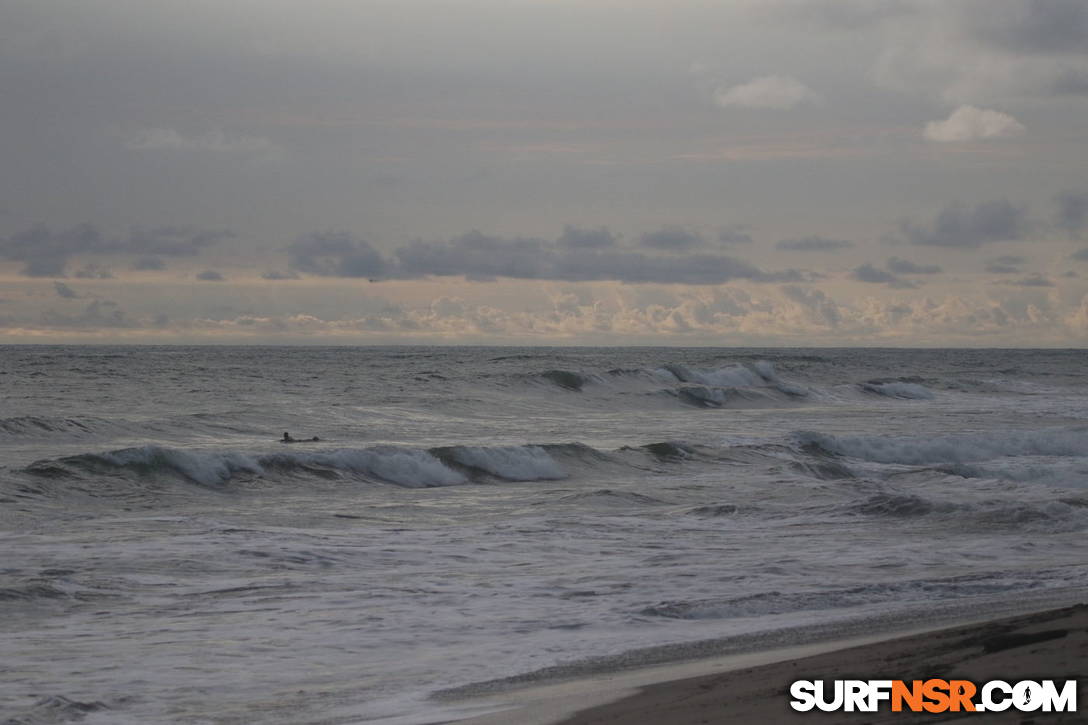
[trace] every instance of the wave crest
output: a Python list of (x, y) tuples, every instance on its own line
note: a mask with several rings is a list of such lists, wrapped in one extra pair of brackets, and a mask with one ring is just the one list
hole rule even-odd
[(794, 441), (808, 452), (819, 455), (839, 456), (886, 464), (930, 465), (980, 462), (1004, 457), (1029, 456), (1088, 457), (1088, 427), (1048, 429), (926, 436), (842, 436), (806, 431), (793, 433)]
[[(461, 446), (427, 450), (394, 446), (267, 454), (249, 454), (236, 452), (183, 450), (150, 445), (101, 453), (90, 453), (32, 463), (24, 471), (40, 478), (60, 479), (88, 474), (99, 476), (130, 476), (142, 480), (178, 479), (207, 488), (220, 488), (241, 476), (264, 478), (300, 474), (329, 479), (355, 476), (407, 487), (431, 487), (461, 485), (486, 476), (511, 481), (555, 480), (565, 478), (568, 474), (544, 446), (477, 447)], [(554, 446), (557, 451), (581, 455), (583, 446)]]

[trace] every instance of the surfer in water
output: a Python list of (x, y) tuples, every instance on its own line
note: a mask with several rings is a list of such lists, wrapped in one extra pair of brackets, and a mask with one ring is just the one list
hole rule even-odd
[(290, 436), (289, 432), (285, 431), (281, 440), (282, 443), (309, 442), (316, 442), (321, 440), (316, 436), (309, 439), (296, 439)]

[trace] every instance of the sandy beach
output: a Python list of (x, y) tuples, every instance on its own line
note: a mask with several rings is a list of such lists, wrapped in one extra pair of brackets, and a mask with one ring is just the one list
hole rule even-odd
[[(941, 721), (964, 718), (973, 723), (1085, 723), (1085, 684), (1088, 680), (1088, 605), (1081, 605), (929, 632), (759, 666), (653, 684), (615, 702), (586, 709), (562, 721), (562, 725), (624, 725), (628, 724), (699, 725), (706, 723), (773, 723), (811, 722), (905, 723)], [(890, 712), (886, 705), (880, 713), (796, 712), (789, 706), (789, 685), (796, 680), (877, 679), (930, 679), (965, 679), (977, 683), (998, 679), (1010, 682), (1028, 679), (1078, 680), (1079, 713), (1023, 713), (1013, 710), (1002, 713), (946, 713), (941, 715)]]

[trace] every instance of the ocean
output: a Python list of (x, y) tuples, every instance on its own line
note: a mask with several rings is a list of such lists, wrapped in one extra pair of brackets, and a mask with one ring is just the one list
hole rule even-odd
[(609, 668), (1071, 603), (1088, 592), (1088, 373), (1083, 350), (990, 350), (368, 347), (144, 347), (4, 346), (0, 355), (0, 719), (9, 723), (427, 723), (473, 713), (473, 705), (453, 696)]

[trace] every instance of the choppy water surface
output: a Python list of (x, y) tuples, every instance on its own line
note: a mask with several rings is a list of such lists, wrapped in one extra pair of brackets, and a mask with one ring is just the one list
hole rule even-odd
[[(17, 722), (414, 723), (450, 717), (449, 704), (426, 699), (433, 692), (645, 647), (783, 630), (818, 623), (822, 629), (1076, 600), (1088, 583), (1088, 370), (1079, 351), (983, 351), (418, 348), (162, 348), (2, 347), (0, 356), (0, 652), (0, 714)], [(285, 432), (321, 441), (285, 445), (276, 440)]]

